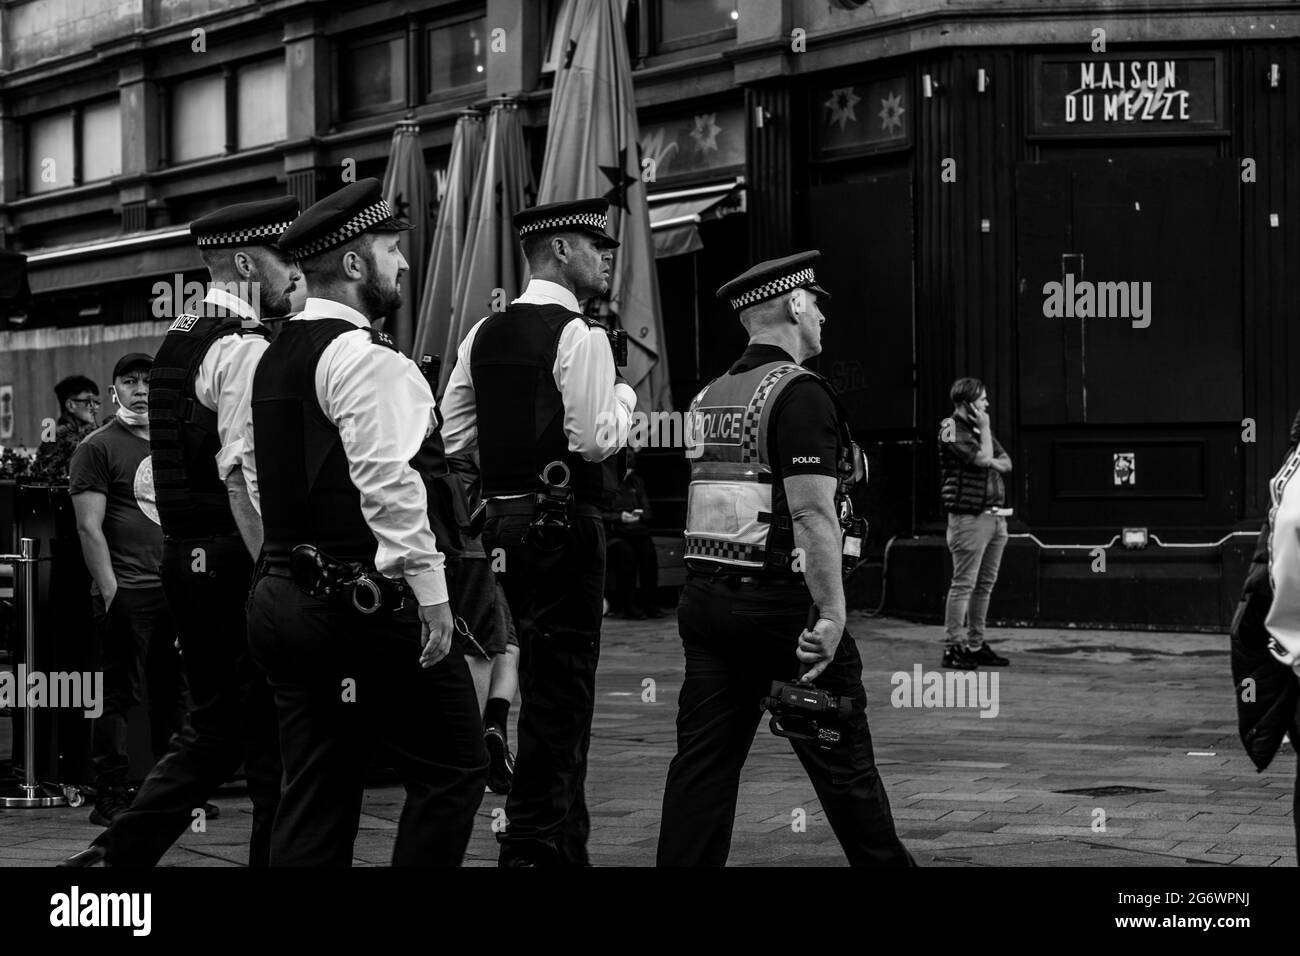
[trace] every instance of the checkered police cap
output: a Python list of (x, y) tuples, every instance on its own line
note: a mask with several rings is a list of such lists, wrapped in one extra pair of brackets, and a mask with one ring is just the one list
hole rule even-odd
[(199, 248), (229, 248), (254, 245), (274, 245), (298, 214), (299, 204), (295, 197), (285, 196), (270, 200), (246, 203), (224, 207), (193, 221), (190, 227), (191, 235)]
[(819, 297), (830, 299), (830, 294), (818, 284), (813, 266), (820, 253), (816, 249), (783, 258), (761, 262), (721, 287), (717, 292), (717, 298), (729, 300), (733, 309), (739, 312), (753, 305), (779, 296), (798, 288), (805, 288), (817, 293)]
[(517, 213), (512, 219), (521, 240), (538, 235), (567, 230), (576, 230), (593, 235), (606, 247), (618, 247), (618, 241), (608, 234), (608, 201), (599, 198), (552, 203), (534, 207)]
[(320, 254), (341, 244), (366, 231), (396, 231), (414, 229), (412, 225), (395, 218), (389, 204), (383, 198), (379, 179), (369, 178), (348, 185), (309, 207), (280, 237), (279, 247), (297, 260)]

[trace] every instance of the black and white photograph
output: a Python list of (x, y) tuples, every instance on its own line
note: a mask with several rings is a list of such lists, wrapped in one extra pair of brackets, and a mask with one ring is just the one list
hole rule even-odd
[[(33, 944), (151, 937), (194, 944), (193, 900), (242, 945), (310, 905), (325, 942), (358, 912), (369, 933), (425, 933), (430, 919), (627, 931), (640, 920), (693, 939), (682, 903), (769, 908), (773, 943), (834, 916), (847, 892), (909, 943), (927, 922), (969, 918), (1004, 941), (1200, 933), (1224, 946), (1283, 931), (1300, 841), (1300, 378), (1300, 6), (1286, 0), (0, 0), (0, 933)], [(403, 869), (562, 868), (545, 883), (501, 874), (402, 876)]]

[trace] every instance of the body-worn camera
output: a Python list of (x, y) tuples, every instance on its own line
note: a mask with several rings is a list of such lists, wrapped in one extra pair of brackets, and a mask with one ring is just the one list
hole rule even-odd
[(606, 330), (609, 339), (616, 367), (626, 367), (628, 359), (628, 341), (626, 329)]

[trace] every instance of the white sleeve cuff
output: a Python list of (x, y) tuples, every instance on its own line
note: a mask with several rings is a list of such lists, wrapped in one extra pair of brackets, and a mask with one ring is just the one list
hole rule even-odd
[(244, 439), (240, 438), (220, 449), (215, 459), (219, 477), (224, 482), (236, 467), (242, 467), (242, 461), (245, 444)]
[(635, 410), (637, 402), (637, 396), (635, 391), (631, 386), (626, 383), (620, 382), (615, 385), (614, 392), (617, 399), (626, 407), (629, 412)]
[(449, 602), (449, 594), (443, 569), (439, 569), (417, 574), (405, 574), (405, 579), (414, 592), (418, 603), (422, 606), (435, 605)]

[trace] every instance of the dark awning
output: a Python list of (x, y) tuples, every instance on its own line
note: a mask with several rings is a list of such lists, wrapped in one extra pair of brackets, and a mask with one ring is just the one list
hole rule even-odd
[(27, 258), (24, 254), (0, 248), (0, 302), (9, 303), (23, 303), (30, 297), (27, 275)]
[(32, 251), (26, 255), (32, 292), (38, 294), (153, 276), (169, 277), (175, 274), (200, 269), (202, 265), (187, 228), (173, 228), (54, 249)]
[(694, 252), (704, 247), (697, 228), (700, 222), (734, 212), (745, 211), (744, 179), (738, 178), (705, 186), (651, 193), (647, 198), (656, 258), (662, 258)]

